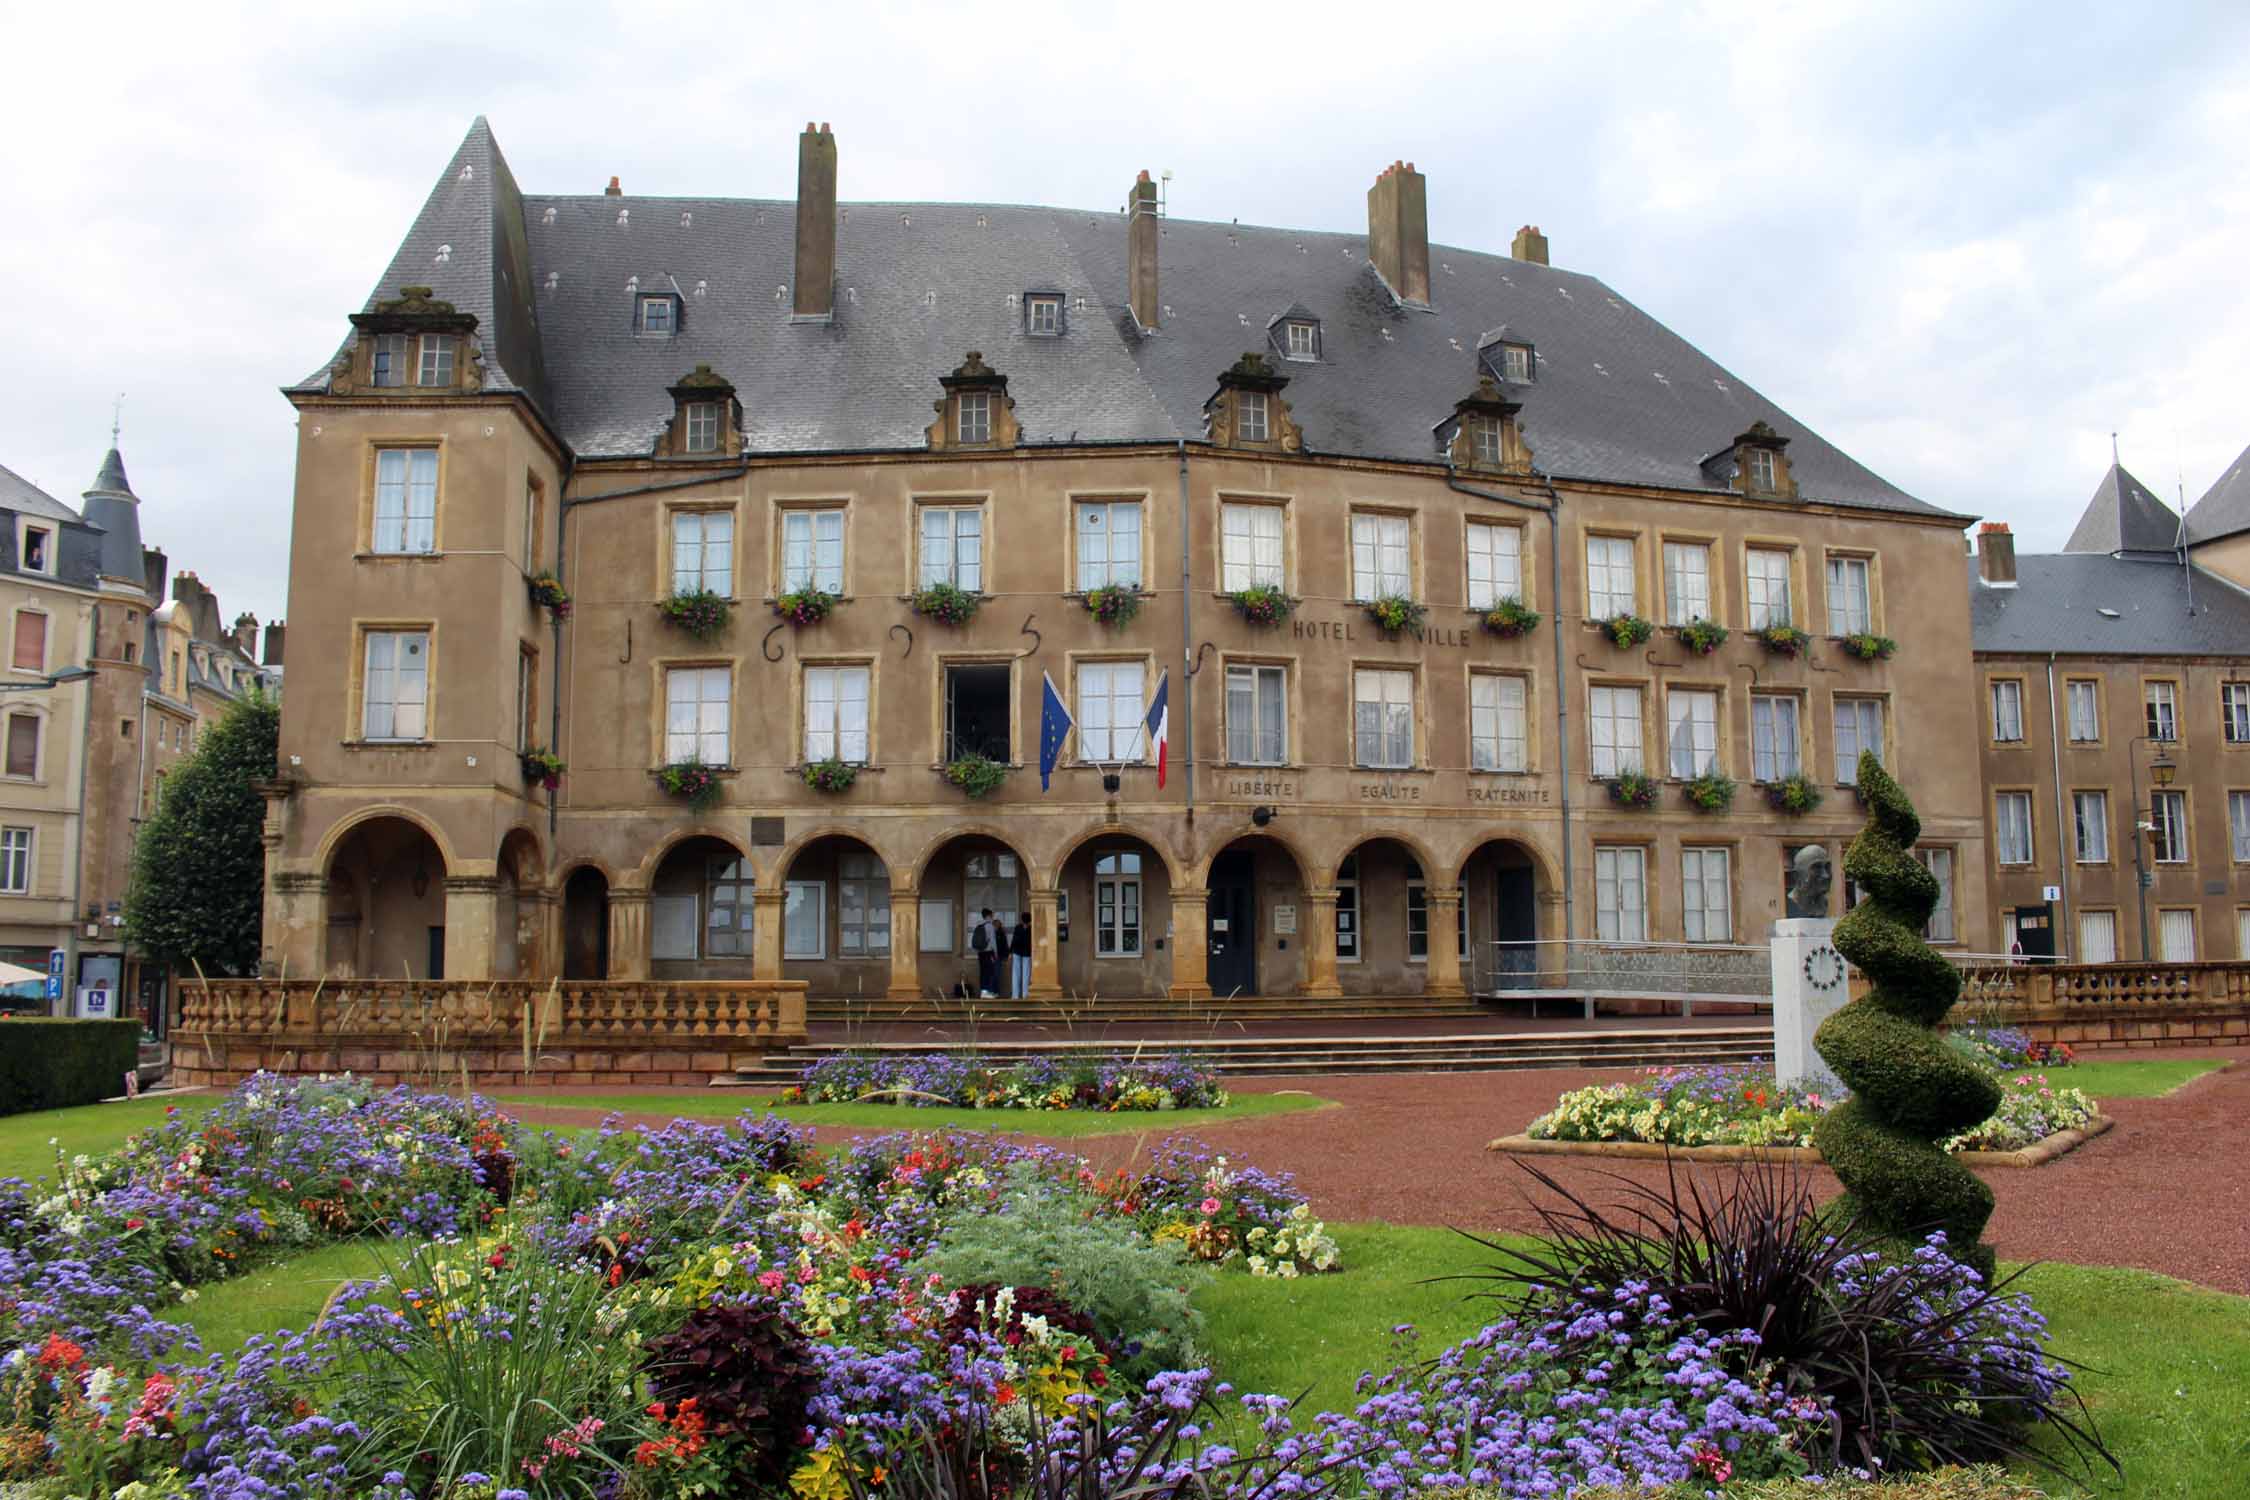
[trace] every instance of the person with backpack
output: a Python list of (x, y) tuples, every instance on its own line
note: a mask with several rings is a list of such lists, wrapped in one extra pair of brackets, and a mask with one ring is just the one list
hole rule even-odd
[(982, 908), (980, 918), (971, 933), (971, 946), (977, 957), (979, 999), (997, 998), (995, 992), (1001, 983), (1000, 970), (1001, 948), (1005, 939), (995, 942), (1000, 932), (991, 908)]
[(1031, 976), (1032, 932), (1029, 912), (1019, 911), (1009, 944), (1011, 975), (1011, 998), (1027, 999)]

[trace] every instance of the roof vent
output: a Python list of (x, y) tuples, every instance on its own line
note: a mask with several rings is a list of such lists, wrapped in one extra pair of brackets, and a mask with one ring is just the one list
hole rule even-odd
[(450, 243), (441, 245), (434, 259), (435, 263), (442, 264), (449, 262), (452, 251)]
[(980, 214), (976, 216), (976, 227), (981, 229), (989, 227), (988, 216), (984, 214)]
[(692, 227), (693, 218), (692, 211), (682, 210), (680, 217), (680, 227), (685, 228)]
[(618, 213), (616, 222), (619, 227), (629, 228), (629, 218), (630, 210), (626, 208), (621, 208)]
[(543, 216), (543, 223), (550, 225), (556, 222), (557, 212), (555, 207), (551, 206), (545, 209)]
[(2100, 605), (2097, 609), (2098, 614), (2105, 618), (2112, 619), (2121, 619), (2121, 613), (2116, 609)]
[(911, 227), (911, 215), (902, 211), (899, 215), (899, 222), (902, 227)]
[(553, 291), (559, 287), (559, 272), (550, 271), (545, 283), (548, 290)]
[(701, 298), (705, 297), (708, 288), (708, 284), (707, 280), (698, 280), (695, 286), (694, 294), (697, 298)]
[(474, 177), (474, 171), (473, 164), (464, 164), (459, 179), (464, 182), (472, 181)]
[(629, 276), (626, 286), (627, 292), (634, 292), (638, 290), (639, 284), (639, 279), (636, 273)]

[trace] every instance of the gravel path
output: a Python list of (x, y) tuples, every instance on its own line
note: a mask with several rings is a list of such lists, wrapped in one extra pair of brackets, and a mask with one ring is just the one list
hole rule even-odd
[[(2213, 1056), (2237, 1061), (2163, 1098), (2108, 1101), (2117, 1129), (2040, 1168), (1980, 1170), (1999, 1200), (1987, 1237), (2004, 1258), (2139, 1267), (2250, 1296), (2250, 1060), (2239, 1051), (2165, 1052), (2164, 1057)], [(1538, 1226), (1525, 1192), (1535, 1186), (1510, 1157), (1484, 1149), (1491, 1139), (1519, 1131), (1566, 1089), (1633, 1076), (1615, 1071), (1539, 1071), (1258, 1080), (1257, 1090), (1301, 1089), (1334, 1101), (1340, 1107), (1199, 1127), (1194, 1133), (1221, 1151), (1269, 1169), (1292, 1171), (1323, 1218), (1455, 1226), (1476, 1232), (1532, 1230)], [(1537, 1164), (1576, 1191), (1602, 1202), (1607, 1173), (1654, 1185), (1665, 1177), (1662, 1163), (1540, 1157)], [(1126, 1135), (1055, 1142), (1104, 1166), (1124, 1161), (1163, 1129), (1159, 1123), (1146, 1138)], [(584, 1124), (582, 1108), (517, 1110), (537, 1123)], [(821, 1127), (824, 1141), (874, 1133)], [(1824, 1198), (1836, 1189), (1832, 1174), (1814, 1168)], [(634, 1123), (657, 1123), (664, 1117), (635, 1116)]]

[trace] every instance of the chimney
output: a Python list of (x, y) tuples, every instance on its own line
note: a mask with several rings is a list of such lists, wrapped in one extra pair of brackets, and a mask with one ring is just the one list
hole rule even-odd
[(1511, 257), (1520, 261), (1546, 265), (1550, 264), (1548, 240), (1536, 225), (1524, 225), (1516, 232), (1511, 249)]
[(1132, 187), (1128, 204), (1128, 279), (1129, 301), (1134, 318), (1145, 331), (1156, 328), (1159, 321), (1159, 250), (1160, 228), (1157, 189), (1146, 170), (1141, 171)]
[(620, 177), (613, 175), (610, 179), (604, 194), (606, 196), (621, 196)]
[(285, 633), (285, 621), (277, 620), (265, 626), (263, 652), (260, 665), (270, 667), (278, 667), (283, 665)]
[(837, 147), (826, 122), (816, 128), (809, 121), (800, 139), (793, 310), (795, 317), (826, 320), (832, 317), (836, 256), (837, 204)]
[(245, 656), (255, 660), (258, 643), (258, 622), (254, 614), (246, 612), (236, 617), (233, 625), (232, 638), (237, 648)]
[(1983, 583), (1998, 587), (2014, 587), (2017, 582), (2017, 569), (2013, 537), (2006, 522), (1986, 522), (1980, 526), (1977, 541), (1978, 571)]
[(144, 584), (145, 592), (153, 599), (160, 600), (164, 598), (169, 569), (168, 556), (160, 549), (143, 547)]
[(1398, 300), (1425, 307), (1430, 303), (1428, 238), (1425, 179), (1411, 163), (1394, 161), (1379, 177), (1368, 193), (1368, 256)]

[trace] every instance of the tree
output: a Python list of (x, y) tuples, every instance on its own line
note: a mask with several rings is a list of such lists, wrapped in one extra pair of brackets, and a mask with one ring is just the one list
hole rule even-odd
[(1816, 1031), (1815, 1046), (1854, 1096), (1820, 1118), (1814, 1142), (1847, 1191), (1848, 1204), (1873, 1228), (1904, 1241), (1943, 1229), (1950, 1255), (1992, 1276), (1994, 1254), (1979, 1239), (1995, 1204), (1991, 1189), (1943, 1150), (1939, 1142), (1988, 1118), (1999, 1107), (2000, 1090), (1989, 1074), (1944, 1042), (1937, 1030), (1958, 997), (1961, 975), (1920, 936), (1941, 893), (1935, 876), (1910, 853), (1920, 832), (1919, 816), (1904, 792), (1871, 753), (1862, 752), (1857, 785), (1870, 819), (1846, 854), (1845, 871), (1865, 895), (1834, 929), (1834, 946), (1873, 981), (1868, 992), (1828, 1017)]
[(254, 972), (259, 960), (265, 874), (262, 835), (266, 801), (255, 784), (275, 775), (279, 720), (278, 702), (258, 692), (232, 706), (199, 740), (191, 755), (171, 771), (157, 808), (143, 824), (135, 848), (126, 904), (127, 940), (148, 960), (174, 970), (198, 963), (205, 972), (236, 975)]

